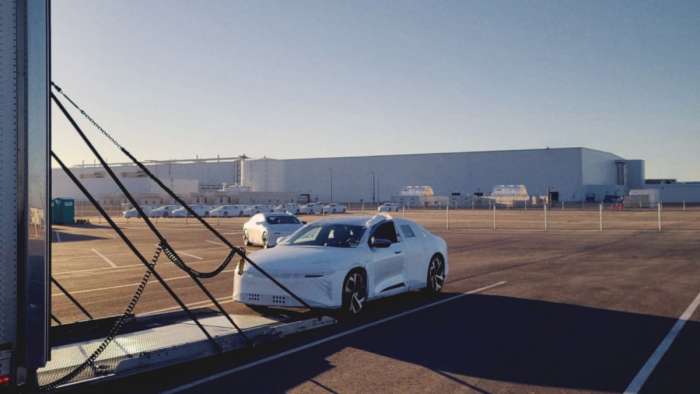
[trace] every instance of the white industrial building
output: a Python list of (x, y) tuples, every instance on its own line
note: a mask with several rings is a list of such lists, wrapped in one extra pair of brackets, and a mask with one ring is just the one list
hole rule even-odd
[[(234, 194), (221, 191), (223, 185), (239, 185), (247, 190), (247, 201), (257, 199), (261, 202), (275, 202), (289, 200), (335, 201), (342, 202), (377, 202), (389, 200), (408, 185), (430, 185), (437, 196), (461, 196), (488, 195), (496, 185), (524, 185), (530, 195), (547, 196), (553, 201), (601, 201), (608, 195), (624, 196), (630, 189), (642, 189), (646, 186), (673, 189), (674, 195), (682, 193), (686, 202), (700, 201), (700, 189), (674, 185), (645, 185), (644, 160), (628, 160), (614, 154), (587, 148), (548, 148), (541, 149), (344, 157), (297, 159), (248, 158), (244, 156), (237, 157), (170, 161), (151, 161), (147, 163), (152, 172), (186, 198), (204, 200), (216, 195), (216, 202), (238, 202)], [(120, 198), (116, 188), (100, 166), (77, 166), (72, 169), (100, 199)], [(114, 169), (130, 190), (145, 196), (163, 195), (132, 164), (115, 164)], [(83, 198), (61, 170), (55, 169), (53, 173), (53, 196)], [(676, 191), (680, 187), (691, 191)]]

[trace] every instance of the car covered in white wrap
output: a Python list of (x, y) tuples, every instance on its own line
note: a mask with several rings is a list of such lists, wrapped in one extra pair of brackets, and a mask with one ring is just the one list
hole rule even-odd
[(243, 225), (244, 239), (245, 246), (252, 245), (262, 246), (266, 248), (276, 246), (278, 238), (284, 237), (290, 235), (303, 226), (303, 223), (294, 215), (287, 213), (258, 213), (253, 216)]
[(177, 209), (182, 208), (178, 205), (164, 205), (150, 210), (147, 215), (152, 218), (164, 217), (168, 217), (171, 216), (172, 212)]
[[(210, 208), (208, 205), (197, 204), (193, 204), (189, 206), (198, 216), (203, 217), (208, 216)], [(192, 217), (193, 215), (184, 207), (179, 207), (171, 212), (171, 217)]]
[[(404, 292), (424, 289), (433, 294), (440, 292), (445, 282), (448, 271), (447, 245), (444, 240), (412, 221), (383, 215), (371, 217), (357, 217), (325, 219), (308, 224), (280, 242), (277, 247), (254, 252), (248, 257), (312, 308), (341, 310), (343, 314), (356, 315), (362, 311), (367, 301), (392, 296)], [(301, 307), (300, 303), (250, 264), (241, 259), (234, 275), (234, 300), (255, 307)]]
[(246, 207), (242, 205), (223, 205), (215, 208), (208, 212), (211, 217), (239, 217), (244, 215), (244, 211)]

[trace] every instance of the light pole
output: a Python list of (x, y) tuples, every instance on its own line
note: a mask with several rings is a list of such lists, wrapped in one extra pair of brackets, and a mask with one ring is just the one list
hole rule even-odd
[(376, 203), (376, 176), (373, 170), (369, 173), (371, 174), (372, 194), (372, 200), (373, 204)]
[(332, 168), (329, 168), (329, 173), (330, 191), (330, 202), (333, 202), (333, 173)]

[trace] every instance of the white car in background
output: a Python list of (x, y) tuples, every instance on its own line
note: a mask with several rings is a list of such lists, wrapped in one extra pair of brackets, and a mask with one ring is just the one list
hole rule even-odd
[(243, 226), (244, 238), (244, 243), (246, 246), (251, 245), (261, 246), (265, 248), (275, 246), (279, 238), (287, 236), (302, 227), (304, 223), (299, 220), (296, 216), (286, 213), (258, 213), (250, 218)]
[(266, 213), (271, 212), (274, 210), (269, 205), (257, 204), (255, 205), (249, 205), (245, 207), (244, 212), (244, 216), (252, 216), (259, 213)]
[[(125, 218), (134, 218), (139, 217), (138, 211), (134, 208), (133, 207), (129, 209), (122, 212), (122, 216)], [(149, 212), (153, 209), (153, 207), (149, 205), (142, 205), (141, 207), (144, 213), (148, 216), (149, 216)]]
[(215, 208), (209, 211), (209, 216), (214, 217), (239, 217), (244, 215), (244, 211), (246, 207), (242, 205), (224, 205)]
[(319, 203), (308, 203), (299, 207), (299, 214), (318, 215), (323, 213), (323, 205)]
[(287, 212), (295, 215), (300, 213), (300, 208), (298, 204), (294, 203), (285, 203), (287, 204), (283, 204), (275, 206), (274, 211), (275, 212)]
[(388, 203), (384, 203), (377, 208), (378, 213), (379, 212), (398, 212), (400, 209), (400, 204), (396, 203), (392, 203), (386, 202)]
[(347, 209), (345, 205), (334, 203), (330, 203), (324, 206), (323, 205), (322, 213), (326, 214), (333, 213), (345, 213)]
[[(189, 206), (198, 216), (203, 217), (208, 216), (210, 208), (208, 205), (197, 204), (193, 204)], [(181, 207), (172, 211), (171, 216), (176, 217), (192, 217), (189, 211), (185, 207)]]
[[(443, 289), (448, 271), (448, 259), (446, 242), (413, 221), (382, 215), (371, 217), (347, 217), (320, 220), (306, 225), (281, 241), (276, 248), (253, 252), (249, 255), (250, 259), (311, 307), (340, 310), (347, 315), (357, 315), (363, 310), (367, 301), (391, 296), (409, 291), (424, 289), (431, 294), (436, 294)], [(280, 307), (299, 307), (303, 305), (263, 275), (255, 268), (241, 260), (234, 275), (233, 298), (237, 301), (251, 306)]]
[(148, 216), (154, 218), (163, 217), (167, 217), (171, 216), (172, 212), (177, 209), (182, 207), (178, 205), (164, 205), (153, 209), (149, 211)]

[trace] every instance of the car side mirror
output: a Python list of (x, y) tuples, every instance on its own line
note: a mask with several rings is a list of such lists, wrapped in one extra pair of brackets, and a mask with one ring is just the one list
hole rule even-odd
[(386, 248), (390, 247), (392, 243), (390, 240), (381, 238), (374, 238), (371, 243), (370, 246), (373, 248)]

